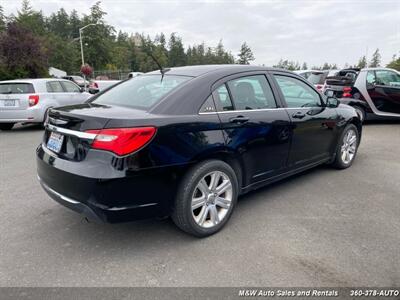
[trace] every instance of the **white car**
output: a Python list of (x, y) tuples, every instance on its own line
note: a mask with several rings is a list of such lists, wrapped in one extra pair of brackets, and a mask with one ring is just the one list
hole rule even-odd
[(46, 113), (49, 108), (83, 103), (92, 95), (83, 91), (79, 86), (68, 80), (47, 78), (49, 79), (25, 79), (4, 81), (0, 81), (0, 130), (9, 130), (17, 123), (44, 123)]
[(132, 78), (145, 74), (142, 72), (131, 72), (128, 74), (128, 78)]

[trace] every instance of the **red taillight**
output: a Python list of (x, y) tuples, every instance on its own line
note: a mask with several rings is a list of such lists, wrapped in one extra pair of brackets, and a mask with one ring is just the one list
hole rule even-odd
[(342, 97), (345, 98), (349, 98), (351, 97), (351, 93), (352, 89), (351, 87), (343, 87), (343, 92)]
[(321, 91), (323, 87), (323, 85), (317, 84), (316, 87), (317, 90)]
[(39, 101), (39, 95), (29, 95), (28, 99), (29, 103), (30, 108), (31, 107), (37, 105)]
[(118, 155), (122, 156), (133, 152), (138, 150), (146, 145), (152, 138), (156, 132), (156, 127), (138, 127), (136, 128), (118, 128), (95, 130), (88, 130), (85, 132), (96, 134), (96, 136), (91, 146), (94, 149), (105, 150), (113, 152)]

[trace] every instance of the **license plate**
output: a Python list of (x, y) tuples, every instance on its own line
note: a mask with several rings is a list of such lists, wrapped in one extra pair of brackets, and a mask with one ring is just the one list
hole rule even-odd
[(47, 148), (57, 153), (59, 153), (63, 144), (64, 136), (58, 133), (52, 132), (51, 133), (49, 139), (47, 143)]
[(17, 102), (13, 99), (11, 100), (9, 99), (5, 100), (4, 101), (4, 107), (10, 107), (15, 106), (15, 102)]

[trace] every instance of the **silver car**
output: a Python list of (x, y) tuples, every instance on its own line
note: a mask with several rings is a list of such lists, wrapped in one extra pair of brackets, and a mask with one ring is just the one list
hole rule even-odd
[(26, 79), (3, 81), (0, 82), (0, 130), (9, 130), (17, 123), (44, 123), (46, 113), (49, 108), (84, 103), (91, 95), (84, 91), (77, 85), (70, 81), (62, 79), (55, 79), (49, 78), (47, 79)]

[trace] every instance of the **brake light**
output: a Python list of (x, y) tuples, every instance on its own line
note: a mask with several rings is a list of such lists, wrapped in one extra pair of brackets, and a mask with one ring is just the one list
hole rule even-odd
[(95, 130), (88, 130), (85, 132), (96, 134), (96, 136), (91, 146), (95, 149), (110, 151), (120, 156), (126, 155), (130, 153), (134, 152), (144, 147), (152, 138), (156, 132), (156, 127), (138, 127), (136, 128), (118, 128)]
[(321, 91), (323, 87), (323, 85), (319, 84), (317, 84), (316, 87), (317, 90)]
[(29, 103), (30, 108), (31, 107), (37, 105), (39, 101), (39, 95), (29, 95), (28, 99)]
[(343, 92), (342, 97), (345, 98), (349, 98), (351, 97), (351, 93), (352, 89), (351, 87), (343, 87)]

